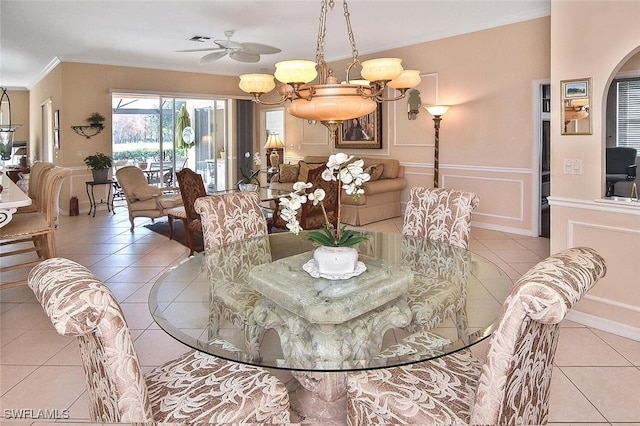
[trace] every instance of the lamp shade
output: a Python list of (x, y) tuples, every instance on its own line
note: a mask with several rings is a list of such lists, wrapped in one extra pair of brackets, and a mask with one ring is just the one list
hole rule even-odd
[(316, 63), (308, 60), (290, 60), (276, 63), (275, 66), (276, 67), (275, 76), (280, 82), (287, 83), (308, 83), (314, 80), (317, 76)]
[(273, 76), (268, 74), (246, 74), (240, 76), (240, 80), (239, 87), (244, 91), (248, 93), (267, 93), (271, 91), (276, 87), (275, 82)]
[(265, 143), (264, 148), (269, 149), (280, 148), (284, 148), (284, 145), (278, 133), (270, 133), (267, 139), (266, 145)]
[(401, 64), (402, 60), (398, 58), (380, 58), (362, 62), (362, 69), (361, 74), (364, 79), (371, 81), (387, 81), (392, 80), (398, 77), (402, 74), (403, 68)]
[(339, 84), (329, 85), (314, 86), (315, 93), (312, 99), (308, 100), (304, 98), (308, 93), (310, 89), (306, 88), (301, 89), (300, 92), (303, 98), (294, 99), (288, 107), (288, 112), (292, 115), (296, 117), (308, 120), (316, 120), (324, 123), (331, 121), (336, 122), (361, 117), (374, 111), (377, 107), (376, 101), (371, 98), (362, 97), (358, 90), (360, 90), (367, 94), (371, 94), (371, 89), (367, 86), (343, 84)]
[(388, 83), (388, 86), (395, 89), (407, 89), (415, 87), (421, 82), (421, 78), (418, 70), (403, 70), (400, 76), (399, 76)]
[(445, 114), (450, 108), (450, 106), (446, 105), (426, 105), (421, 107), (427, 111), (427, 112), (433, 116), (441, 116)]

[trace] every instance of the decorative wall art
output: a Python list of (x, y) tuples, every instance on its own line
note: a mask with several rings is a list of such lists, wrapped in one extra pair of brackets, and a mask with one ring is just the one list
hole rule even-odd
[(350, 120), (345, 120), (337, 130), (337, 135), (335, 144), (337, 148), (382, 149), (382, 104), (378, 103), (377, 109), (371, 113), (362, 117)]
[(582, 78), (584, 79), (561, 80), (561, 103), (562, 135), (588, 135), (592, 134), (591, 119), (591, 104), (590, 100), (591, 82), (591, 78)]

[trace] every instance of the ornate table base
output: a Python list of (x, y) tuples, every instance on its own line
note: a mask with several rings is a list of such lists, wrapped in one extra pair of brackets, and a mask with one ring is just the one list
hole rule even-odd
[(289, 396), (292, 409), (300, 418), (306, 424), (337, 425), (346, 425), (347, 409), (346, 392), (347, 372), (310, 372), (292, 371), (293, 376), (299, 383), (299, 387)]

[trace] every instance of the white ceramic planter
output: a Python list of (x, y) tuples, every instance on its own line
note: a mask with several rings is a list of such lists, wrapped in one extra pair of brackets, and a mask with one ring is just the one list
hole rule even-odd
[(320, 246), (314, 250), (314, 260), (316, 261), (316, 265), (320, 274), (330, 275), (341, 274), (349, 274), (355, 272), (358, 262), (358, 250), (352, 247), (336, 247)]
[(250, 184), (240, 183), (238, 186), (240, 191), (242, 192), (251, 191), (255, 191), (258, 189), (258, 185), (256, 184)]

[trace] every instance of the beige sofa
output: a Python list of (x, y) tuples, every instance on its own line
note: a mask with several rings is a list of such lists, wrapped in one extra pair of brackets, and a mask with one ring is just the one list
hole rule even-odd
[[(400, 165), (398, 160), (366, 157), (355, 157), (363, 159), (365, 169), (371, 166), (377, 170), (377, 174), (381, 173), (379, 179), (373, 179), (363, 185), (365, 193), (356, 200), (348, 196), (342, 196), (342, 210), (341, 219), (343, 223), (358, 226), (395, 217), (401, 216), (401, 191), (407, 187), (407, 183), (404, 177), (404, 167)], [(273, 175), (270, 185), (273, 189), (292, 190), (293, 183), (299, 180), (300, 163), (293, 165), (281, 165), (280, 173)], [(316, 156), (308, 156), (301, 160), (308, 164), (325, 164), (328, 157)]]

